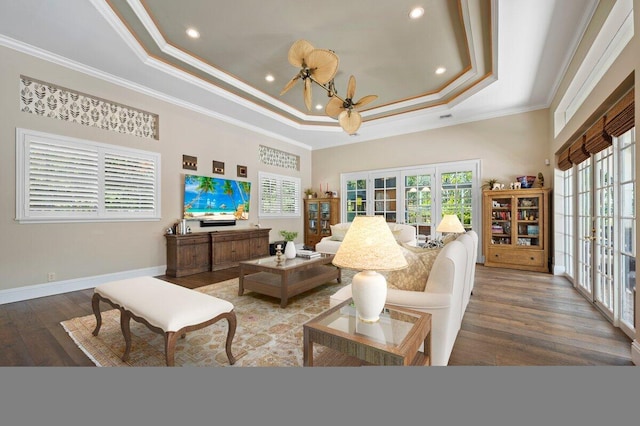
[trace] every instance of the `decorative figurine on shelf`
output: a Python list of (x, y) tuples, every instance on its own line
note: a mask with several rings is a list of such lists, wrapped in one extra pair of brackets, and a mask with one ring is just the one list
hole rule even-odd
[(282, 264), (283, 260), (282, 245), (278, 244), (276, 246), (276, 265), (279, 266)]
[(540, 186), (540, 187), (544, 187), (544, 177), (542, 173), (543, 172), (539, 172), (537, 176)]

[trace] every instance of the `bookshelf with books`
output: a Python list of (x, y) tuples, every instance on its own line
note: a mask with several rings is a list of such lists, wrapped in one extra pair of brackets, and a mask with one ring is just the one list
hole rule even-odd
[(549, 272), (549, 232), (548, 228), (549, 218), (549, 198), (550, 190), (546, 188), (530, 188), (515, 190), (483, 190), (483, 244), (485, 260), (485, 266), (544, 272)]

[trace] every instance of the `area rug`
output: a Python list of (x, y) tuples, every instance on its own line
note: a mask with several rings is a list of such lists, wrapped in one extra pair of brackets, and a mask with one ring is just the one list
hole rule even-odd
[[(232, 345), (232, 352), (238, 361), (232, 366), (278, 367), (303, 365), (303, 324), (312, 319), (329, 308), (329, 296), (351, 282), (349, 271), (343, 271), (342, 283), (330, 282), (290, 299), (287, 307), (281, 308), (277, 299), (246, 290), (243, 296), (238, 296), (238, 278), (201, 287), (196, 290), (234, 303), (237, 319), (237, 326)], [(92, 335), (96, 322), (94, 314), (65, 321), (60, 323), (81, 350), (98, 366), (165, 366), (164, 339), (160, 334), (152, 332), (145, 326), (133, 320), (131, 324), (132, 346), (129, 360), (125, 363), (120, 358), (124, 351), (124, 340), (120, 327), (120, 315), (118, 310), (112, 309), (102, 313), (102, 326), (97, 337)], [(223, 320), (202, 329), (188, 333), (184, 339), (179, 339), (175, 351), (175, 366), (230, 366), (225, 350), (225, 342), (228, 326), (227, 321)], [(313, 352), (323, 351), (316, 346)]]

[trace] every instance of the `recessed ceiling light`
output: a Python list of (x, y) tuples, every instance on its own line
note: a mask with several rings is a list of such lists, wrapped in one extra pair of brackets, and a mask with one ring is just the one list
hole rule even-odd
[(199, 38), (200, 36), (200, 34), (196, 29), (192, 28), (188, 28), (186, 31), (186, 33), (189, 37), (194, 38)]
[(439, 117), (440, 119), (451, 118), (452, 116), (452, 114), (446, 114), (444, 115), (440, 115)]
[(423, 7), (414, 7), (409, 13), (409, 17), (412, 19), (417, 19), (423, 16), (425, 12)]
[(273, 75), (272, 74), (268, 74), (265, 76), (265, 80), (269, 82), (273, 82), (275, 79)]
[(437, 74), (442, 74), (446, 72), (446, 68), (442, 67), (440, 67), (435, 70), (436, 75)]
[(321, 110), (323, 107), (323, 105), (321, 104), (317, 104), (315, 107), (316, 110)]

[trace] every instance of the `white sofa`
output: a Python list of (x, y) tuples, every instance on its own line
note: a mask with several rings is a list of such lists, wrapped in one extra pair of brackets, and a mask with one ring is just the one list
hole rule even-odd
[[(349, 222), (345, 222), (334, 225), (331, 225), (332, 234), (331, 236), (323, 237), (321, 241), (316, 244), (315, 251), (323, 253), (335, 254), (337, 251), (341, 243), (343, 238), (351, 223)], [(416, 228), (411, 225), (392, 223), (388, 223), (390, 229), (394, 235), (396, 241), (414, 246), (416, 245)]]
[[(475, 272), (475, 256), (469, 261), (469, 254), (473, 255), (474, 247), (468, 243), (474, 241), (473, 235), (459, 235), (454, 241), (447, 244), (441, 249), (434, 262), (429, 273), (424, 291), (401, 290), (388, 287), (386, 300), (388, 304), (414, 309), (432, 314), (431, 364), (437, 366), (447, 366), (457, 336), (473, 285), (467, 280), (473, 280), (476, 273), (469, 270), (471, 266)], [(330, 306), (334, 306), (351, 297), (351, 285), (344, 287), (330, 297)], [(475, 250), (477, 254), (477, 239)]]

